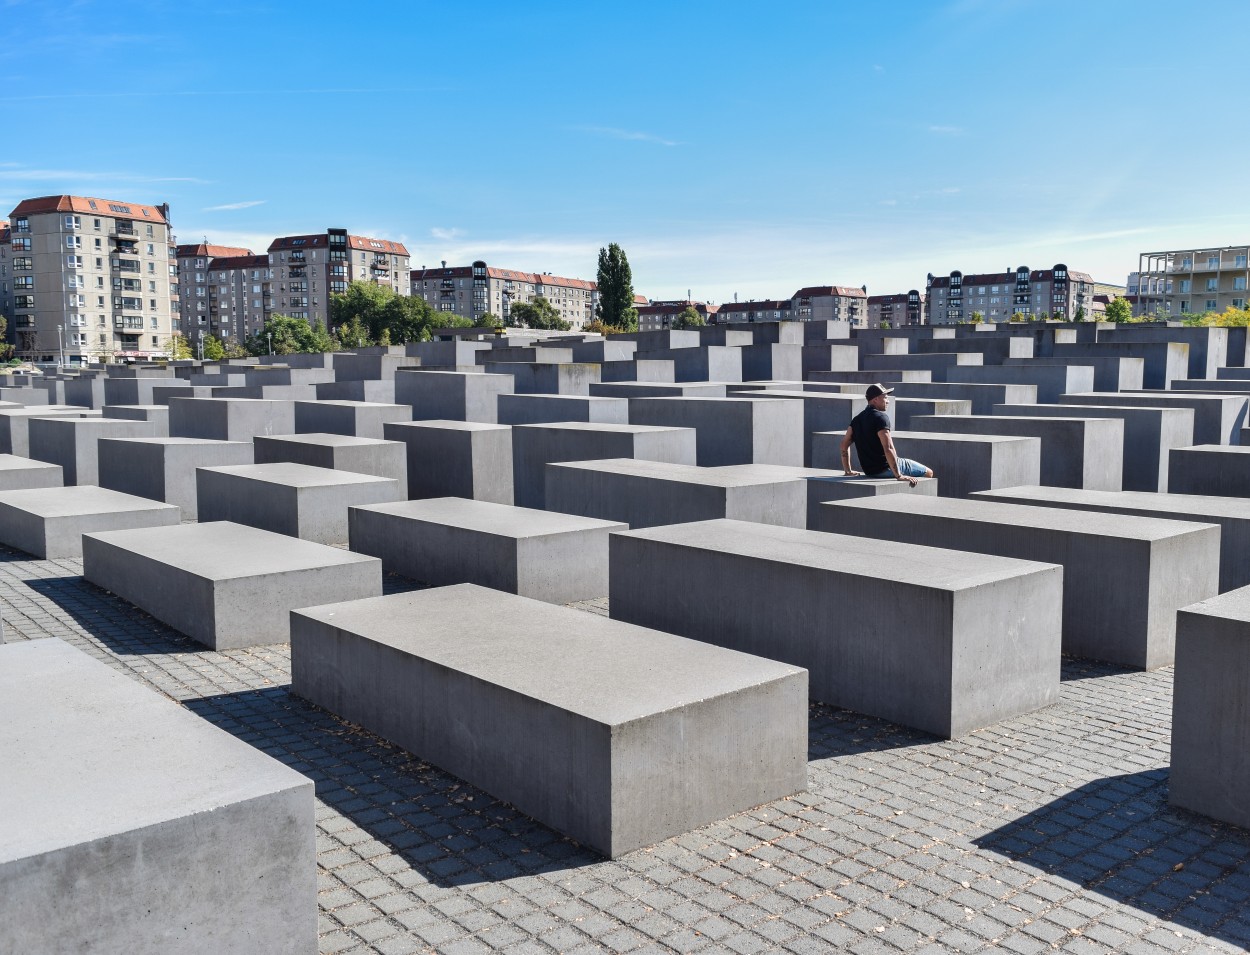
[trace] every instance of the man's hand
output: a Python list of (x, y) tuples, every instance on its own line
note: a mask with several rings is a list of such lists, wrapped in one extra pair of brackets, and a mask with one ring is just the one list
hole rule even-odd
[(844, 475), (850, 477), (859, 476), (863, 476), (864, 472), (851, 469), (844, 469)]
[(907, 481), (912, 488), (917, 487), (917, 479), (904, 475), (899, 475), (897, 480), (902, 481)]

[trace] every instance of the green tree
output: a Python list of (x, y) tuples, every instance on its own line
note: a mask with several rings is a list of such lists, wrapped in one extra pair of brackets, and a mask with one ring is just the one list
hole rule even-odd
[(489, 328), (493, 328), (502, 324), (502, 320), (497, 316), (489, 312), (485, 312), (476, 319), (473, 323), (475, 327)]
[(266, 355), (270, 353), (270, 340), (273, 353), (279, 355), (335, 351), (334, 342), (320, 319), (313, 326), (305, 319), (275, 314), (267, 319), (262, 329), (248, 340), (246, 348), (251, 355)]
[(976, 325), (982, 324), (984, 321), (984, 313), (975, 310), (970, 317), (970, 323)]
[(203, 338), (202, 349), (202, 356), (204, 360), (215, 361), (222, 360), (225, 356), (225, 350), (220, 339), (212, 335), (207, 335)]
[(1083, 322), (1087, 320), (1086, 312), (1083, 305), (1079, 305), (1074, 316), (1074, 321), (1079, 322)]
[(1026, 314), (1017, 311), (1011, 315), (1009, 321), (1015, 323), (1022, 323), (1028, 321), (1028, 317)]
[(377, 339), (383, 327), (387, 326), (386, 311), (392, 300), (397, 297), (395, 292), (388, 288), (369, 282), (358, 280), (348, 284), (346, 292), (333, 294), (330, 300), (329, 318), (331, 327), (338, 329), (355, 321), (362, 325), (366, 335), (371, 341)]
[(538, 296), (532, 303), (516, 302), (511, 305), (511, 318), (516, 325), (536, 329), (566, 331), (571, 329), (571, 323), (562, 319), (557, 309), (544, 297)]
[(429, 340), (431, 329), (443, 326), (446, 313), (440, 313), (424, 300), (416, 297), (393, 295), (384, 309), (384, 326), (389, 332), (391, 344), (401, 344)]
[(599, 251), (597, 278), (598, 300), (595, 316), (605, 325), (618, 327), (629, 331), (637, 331), (638, 315), (634, 303), (635, 295), (632, 280), (632, 273), (624, 250), (614, 242)]
[(367, 326), (359, 315), (353, 315), (349, 320), (337, 326), (336, 335), (341, 346), (347, 349), (355, 349), (372, 345), (373, 341), (369, 335)]
[(1106, 307), (1106, 322), (1123, 323), (1129, 322), (1132, 318), (1132, 311), (1130, 302), (1125, 298), (1118, 297), (1111, 300)]
[(679, 315), (674, 319), (672, 328), (677, 329), (689, 329), (705, 327), (707, 323), (694, 306), (688, 304)]
[(175, 334), (171, 336), (169, 347), (169, 356), (171, 360), (182, 360), (194, 358), (190, 343), (180, 334)]

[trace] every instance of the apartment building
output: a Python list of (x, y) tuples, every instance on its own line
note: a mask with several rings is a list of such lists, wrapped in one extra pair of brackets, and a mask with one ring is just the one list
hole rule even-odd
[(208, 327), (210, 332), (223, 341), (231, 340), (240, 343), (261, 331), (265, 322), (270, 293), (270, 272), (268, 255), (245, 255), (213, 257), (207, 271), (208, 307)]
[(483, 314), (490, 313), (507, 323), (513, 302), (533, 302), (538, 297), (546, 298), (575, 330), (584, 328), (594, 317), (598, 300), (596, 284), (591, 281), (554, 275), (550, 273), (533, 273), (495, 267), (479, 260), (468, 266), (447, 266), (445, 260), (439, 268), (423, 268), (410, 272), (411, 294), (424, 300), (438, 310), (474, 321)]
[(329, 302), (332, 294), (345, 292), (352, 281), (364, 281), (390, 288), (400, 295), (409, 295), (409, 252), (401, 243), (350, 234), (344, 229), (329, 229), (323, 234), (288, 236), (275, 239), (267, 249), (267, 267), (269, 271), (269, 301), (263, 305), (265, 315), (275, 313), (329, 325)]
[(9, 223), (5, 220), (0, 220), (0, 316), (12, 327), (11, 288), (12, 279), (11, 268), (11, 233)]
[(689, 300), (655, 301), (635, 306), (638, 313), (638, 331), (653, 331), (673, 328), (673, 323), (689, 306), (694, 308), (706, 324), (715, 324), (719, 306), (687, 299)]
[(910, 290), (906, 293), (897, 293), (867, 296), (867, 328), (881, 328), (885, 322), (886, 327), (895, 328), (925, 324), (924, 300), (918, 290)]
[(715, 324), (728, 324), (785, 321), (793, 317), (793, 304), (791, 300), (755, 300), (746, 302), (725, 303), (719, 306), (715, 316)]
[(7, 246), (5, 306), (10, 338), (20, 359), (44, 362), (58, 361), (62, 355), (69, 365), (105, 359), (145, 359), (167, 354), (175, 317), (176, 283), (168, 205), (155, 206), (97, 198), (60, 195), (22, 200), (10, 213)]
[(792, 317), (801, 321), (848, 321), (853, 327), (867, 327), (868, 316), (866, 287), (846, 287), (832, 285), (800, 288), (792, 297)]
[(1150, 315), (1162, 312), (1171, 317), (1208, 312), (1221, 312), (1230, 307), (1241, 309), (1246, 307), (1250, 282), (1250, 245), (1140, 253), (1138, 272), (1130, 274), (1128, 296), (1133, 303), (1135, 315)]
[(250, 249), (205, 243), (177, 245), (175, 249), (178, 281), (178, 319), (174, 327), (190, 340), (202, 329), (207, 333), (219, 334), (212, 321), (210, 307), (210, 292), (209, 274), (211, 263), (216, 259), (253, 255)]
[(986, 322), (1005, 322), (1017, 313), (1033, 318), (1045, 316), (1071, 321), (1080, 316), (1091, 319), (1094, 305), (1094, 282), (1090, 274), (1069, 270), (1065, 264), (1057, 264), (1050, 269), (1030, 270), (1026, 265), (996, 273), (965, 274), (956, 270), (944, 276), (928, 275), (926, 285), (926, 307), (930, 324), (951, 324), (970, 321), (978, 312)]

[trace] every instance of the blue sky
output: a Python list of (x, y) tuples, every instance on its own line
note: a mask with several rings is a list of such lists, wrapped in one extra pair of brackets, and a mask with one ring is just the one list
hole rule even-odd
[[(414, 266), (484, 260), (503, 267), (593, 278), (598, 247), (616, 240), (629, 254), (637, 291), (654, 298), (785, 298), (803, 284), (867, 285), (871, 294), (923, 288), (925, 274), (1066, 265), (1121, 283), (1141, 251), (1250, 242), (1245, 76), (1250, 3), (1214, 0), (1190, 10), (1152, 0), (986, 0), (780, 3), (692, 2), (591, 4), (234, 2), (168, 3), (0, 0), (0, 99), (7, 125), (0, 151), (0, 211), (26, 197), (66, 192), (151, 203), (169, 202), (179, 242), (209, 241), (263, 250), (274, 236), (338, 228), (406, 243)], [(70, 122), (90, 135), (65, 137)]]

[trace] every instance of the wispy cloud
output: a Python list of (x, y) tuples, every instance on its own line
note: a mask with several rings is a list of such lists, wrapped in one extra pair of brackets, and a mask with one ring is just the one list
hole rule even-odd
[(265, 204), (266, 200), (250, 200), (218, 205), (204, 208), (202, 211), (208, 212), (219, 211), (232, 211), (246, 209)]
[(44, 168), (25, 168), (13, 163), (0, 164), (0, 180), (11, 181), (45, 181), (52, 182), (63, 181), (96, 182), (100, 181), (148, 183), (163, 182), (181, 182), (199, 184), (207, 184), (207, 180), (190, 177), (156, 177), (144, 176), (131, 173), (85, 170)]
[(430, 235), (435, 239), (443, 241), (452, 241), (457, 239), (464, 235), (463, 231), (457, 228), (449, 228), (449, 229), (434, 227), (429, 230)]
[(7, 102), (46, 100), (151, 98), (172, 97), (214, 97), (275, 95), (331, 95), (344, 94), (357, 95), (380, 94), (402, 94), (444, 92), (455, 92), (455, 87), (425, 87), (421, 88), (379, 88), (375, 89), (331, 88), (314, 88), (271, 90), (258, 89), (238, 90), (171, 90), (151, 89), (127, 91), (89, 91), (22, 95), (18, 96), (0, 96), (0, 103)]
[(573, 127), (580, 131), (598, 136), (628, 141), (648, 142), (669, 147), (681, 145), (678, 141), (668, 139), (653, 133), (609, 127), (587, 126)]
[(963, 127), (948, 125), (931, 125), (927, 127), (928, 132), (937, 135), (944, 135), (953, 136), (960, 135), (965, 131)]

